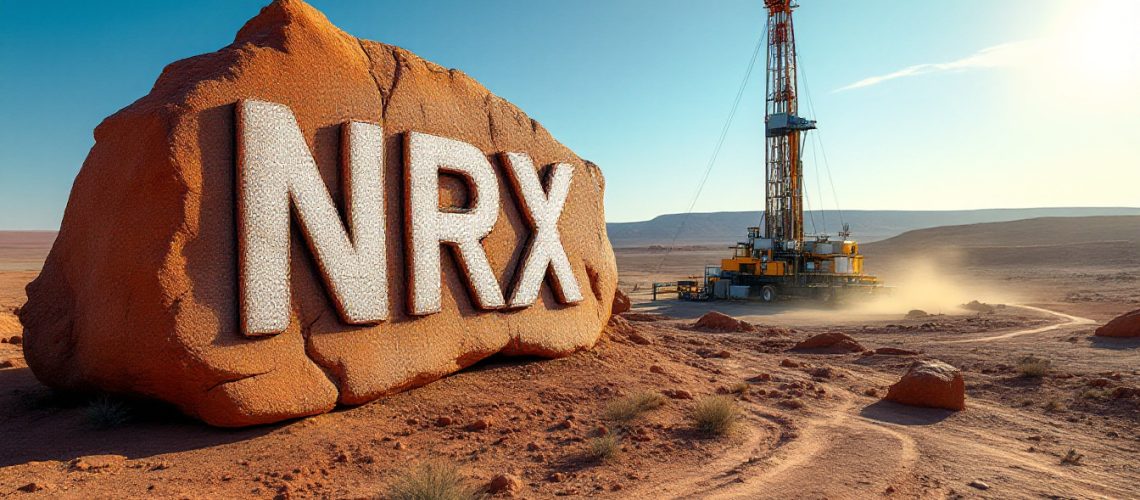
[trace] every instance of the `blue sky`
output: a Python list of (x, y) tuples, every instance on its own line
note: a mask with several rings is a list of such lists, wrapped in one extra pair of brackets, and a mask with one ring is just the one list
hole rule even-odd
[[(805, 159), (810, 208), (879, 209), (947, 209), (1049, 206), (1140, 206), (1140, 56), (1140, 3), (1129, 0), (956, 0), (952, 2), (802, 0), (795, 18), (801, 58), (830, 171), (820, 167), (822, 154), (809, 147)], [(340, 1), (311, 2), (350, 34), (401, 46), (442, 65), (460, 68), (529, 113), (578, 154), (601, 165), (607, 178), (607, 219), (628, 222), (685, 210), (707, 163), (765, 19), (761, 0), (630, 0)], [(92, 130), (102, 119), (147, 93), (166, 63), (226, 46), (240, 27), (265, 2), (236, 0), (59, 2), (0, 0), (0, 229), (57, 228), (74, 177), (93, 142)], [(753, 76), (712, 177), (696, 204), (697, 211), (756, 210), (763, 206), (762, 162), (763, 79), (759, 70)]]

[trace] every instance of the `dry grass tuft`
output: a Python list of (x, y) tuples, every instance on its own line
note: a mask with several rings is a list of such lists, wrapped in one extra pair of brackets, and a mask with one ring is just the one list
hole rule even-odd
[(1074, 449), (1070, 448), (1064, 457), (1062, 458), (1061, 463), (1065, 465), (1081, 465), (1081, 462), (1085, 455), (1079, 453)]
[(664, 396), (659, 393), (650, 391), (642, 391), (610, 401), (605, 407), (603, 414), (605, 420), (621, 423), (629, 423), (647, 411), (657, 408), (665, 404), (666, 400)]
[(1092, 388), (1084, 390), (1081, 394), (1082, 399), (1106, 399), (1110, 397), (1111, 391), (1107, 389), (1101, 388)]
[(703, 433), (710, 435), (721, 436), (728, 434), (737, 424), (740, 413), (739, 407), (733, 398), (725, 396), (709, 396), (698, 401), (692, 411), (691, 417), (697, 429)]
[(1050, 399), (1044, 406), (1045, 411), (1052, 412), (1063, 411), (1067, 409), (1066, 405), (1062, 402), (1055, 399)]
[(94, 427), (98, 429), (106, 429), (120, 426), (128, 422), (131, 416), (129, 408), (123, 403), (106, 396), (101, 396), (91, 401), (85, 410), (85, 414), (88, 422)]
[(590, 439), (587, 453), (590, 458), (598, 461), (607, 462), (611, 461), (617, 458), (621, 450), (620, 440), (616, 434), (612, 433)]
[(746, 382), (742, 381), (733, 385), (728, 388), (729, 393), (734, 394), (738, 394), (743, 395), (749, 393), (750, 385)]
[(471, 486), (454, 465), (445, 463), (431, 462), (407, 473), (399, 478), (388, 493), (388, 497), (394, 500), (471, 500), (481, 498), (476, 487)]
[(1033, 378), (1042, 377), (1047, 374), (1050, 368), (1051, 364), (1049, 360), (1030, 355), (1018, 360), (1016, 367), (1017, 372), (1024, 377), (1029, 377)]

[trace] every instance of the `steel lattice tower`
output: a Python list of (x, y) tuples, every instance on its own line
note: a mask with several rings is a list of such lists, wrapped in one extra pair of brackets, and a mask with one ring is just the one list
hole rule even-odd
[(803, 204), (801, 142), (802, 133), (815, 127), (815, 122), (798, 117), (795, 37), (791, 12), (798, 6), (794, 0), (764, 0), (768, 13), (768, 27), (766, 95), (766, 144), (765, 157), (766, 201), (764, 217), (764, 237), (779, 241), (793, 241), (799, 249), (803, 240)]

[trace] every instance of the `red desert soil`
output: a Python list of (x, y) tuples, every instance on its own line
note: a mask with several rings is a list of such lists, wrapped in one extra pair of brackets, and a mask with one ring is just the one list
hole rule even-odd
[[(1137, 306), (1127, 287), (1106, 287), (1100, 276), (1136, 276), (1139, 268), (1068, 268), (1050, 281), (1028, 267), (990, 268), (987, 286), (1017, 283), (1016, 293), (1035, 307), (1005, 306), (982, 313), (951, 308), (923, 317), (905, 317), (911, 307), (833, 310), (789, 302), (780, 304), (648, 302), (643, 282), (697, 269), (720, 254), (683, 251), (657, 276), (655, 261), (618, 251), (619, 265), (634, 305), (629, 317), (593, 350), (560, 360), (494, 359), (430, 385), (377, 402), (278, 425), (232, 430), (210, 428), (152, 404), (52, 394), (23, 365), (19, 346), (0, 342), (0, 364), (11, 360), (0, 379), (0, 497), (351, 497), (384, 496), (394, 481), (421, 462), (451, 462), (478, 487), (507, 472), (522, 480), (518, 497), (541, 498), (570, 495), (621, 498), (696, 497), (736, 498), (973, 497), (1131, 497), (1140, 486), (1140, 340), (1094, 338), (1096, 325)], [(900, 406), (880, 399), (916, 359), (937, 359), (963, 370), (967, 409), (961, 412)], [(688, 414), (703, 397), (726, 392), (743, 410), (739, 425), (727, 437), (715, 438), (696, 432)], [(789, 351), (799, 341), (828, 332), (846, 333), (868, 349), (892, 347), (920, 354), (820, 354)], [(663, 405), (624, 427), (604, 418), (606, 403), (643, 390), (672, 394)], [(692, 323), (712, 308), (757, 326), (754, 332), (722, 333), (693, 330)], [(589, 458), (591, 440), (603, 430), (619, 436), (621, 451), (610, 461)], [(0, 311), (19, 306), (21, 279), (0, 272)], [(1023, 358), (1031, 355), (1049, 362), (1043, 377), (1025, 377)], [(1099, 290), (1100, 295), (1067, 296), (1077, 290)], [(466, 430), (480, 420), (485, 429)]]

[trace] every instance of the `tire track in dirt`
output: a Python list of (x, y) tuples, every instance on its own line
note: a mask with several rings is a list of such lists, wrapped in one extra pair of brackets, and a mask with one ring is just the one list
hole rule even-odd
[(1064, 327), (1094, 324), (1094, 320), (1067, 314), (1043, 308), (1025, 305), (1015, 305), (1010, 306), (1038, 312), (1046, 313), (1066, 320), (1065, 322), (1057, 323), (1040, 327), (1017, 330), (996, 335), (966, 339), (961, 339), (941, 342), (948, 344), (954, 344), (980, 342), (990, 342), (1012, 338), (1024, 335), (1028, 335), (1042, 333), (1059, 329)]

